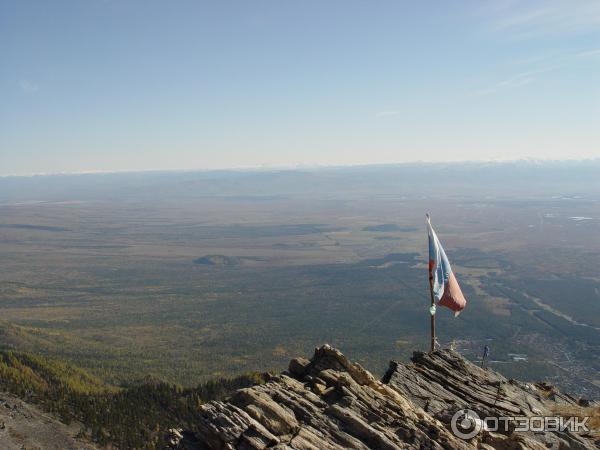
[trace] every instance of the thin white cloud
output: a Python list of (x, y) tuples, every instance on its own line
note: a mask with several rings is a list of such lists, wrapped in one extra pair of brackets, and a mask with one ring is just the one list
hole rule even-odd
[(579, 57), (583, 57), (600, 56), (600, 49), (593, 49), (595, 50), (590, 50), (581, 52), (576, 54), (575, 56)]
[(395, 116), (399, 114), (399, 111), (395, 110), (386, 110), (388, 111), (383, 111), (377, 112), (375, 116), (378, 117), (384, 117)]
[(494, 28), (498, 31), (510, 29), (529, 28), (533, 26), (537, 26), (541, 23), (546, 23), (552, 20), (556, 10), (553, 8), (543, 8), (510, 14), (495, 21)]
[(18, 84), (22, 91), (28, 94), (32, 94), (38, 91), (40, 86), (28, 80), (24, 79), (20, 80)]
[(509, 60), (509, 64), (514, 65), (530, 65), (547, 62), (547, 61), (551, 59), (549, 55), (534, 55), (536, 56), (531, 56), (523, 58), (517, 58), (510, 61)]
[(508, 78), (494, 84), (486, 88), (475, 91), (473, 95), (479, 96), (492, 94), (500, 91), (507, 90), (520, 87), (527, 85), (531, 83), (535, 80), (533, 72), (524, 72)]
[(498, 8), (495, 2), (488, 2), (479, 12), (490, 30), (496, 33), (506, 35), (514, 39), (525, 39), (536, 38), (548, 35), (559, 35), (595, 32), (600, 25), (600, 1), (594, 0), (580, 0), (576, 2), (568, 0), (551, 0), (537, 1), (533, 0), (528, 2), (510, 2), (504, 3), (502, 8)]
[(476, 96), (487, 95), (502, 91), (521, 87), (532, 83), (542, 74), (570, 67), (576, 54), (564, 54), (561, 59), (557, 58), (553, 61), (547, 60), (546, 58), (542, 59), (547, 62), (547, 66), (533, 69), (516, 74), (485, 88), (476, 90), (471, 94)]

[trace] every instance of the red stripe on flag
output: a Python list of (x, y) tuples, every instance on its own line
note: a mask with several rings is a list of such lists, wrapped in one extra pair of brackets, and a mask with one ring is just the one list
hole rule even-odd
[(456, 315), (465, 308), (466, 304), (466, 300), (455, 277), (451, 271), (448, 281), (445, 286), (444, 293), (438, 304), (441, 306), (447, 307), (456, 313)]

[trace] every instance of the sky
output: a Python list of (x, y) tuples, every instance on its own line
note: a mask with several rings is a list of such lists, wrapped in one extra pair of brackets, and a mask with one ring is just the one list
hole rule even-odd
[(410, 1), (306, 0), (238, 1), (0, 0), (0, 175), (124, 170), (199, 169), (372, 164), (431, 161), (538, 159), (579, 159), (600, 157), (600, 2), (595, 0), (493, 1)]

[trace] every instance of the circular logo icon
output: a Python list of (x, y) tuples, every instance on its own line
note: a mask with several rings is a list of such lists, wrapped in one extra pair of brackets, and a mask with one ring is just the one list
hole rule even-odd
[(480, 432), (483, 427), (483, 423), (477, 413), (468, 409), (463, 409), (456, 412), (451, 419), (451, 428), (454, 435), (464, 440), (467, 440), (472, 438)]

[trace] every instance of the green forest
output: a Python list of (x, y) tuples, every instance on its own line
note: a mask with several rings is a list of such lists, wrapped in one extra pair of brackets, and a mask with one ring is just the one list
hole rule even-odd
[(113, 445), (121, 449), (155, 449), (164, 447), (167, 429), (175, 427), (182, 427), (193, 430), (199, 407), (203, 402), (223, 398), (235, 390), (264, 382), (268, 374), (249, 373), (233, 378), (217, 378), (191, 388), (184, 388), (152, 377), (148, 377), (127, 387), (118, 387), (106, 384), (82, 369), (64, 362), (29, 353), (10, 351), (0, 351), (0, 389), (10, 392), (26, 400), (39, 405), (45, 410), (57, 414), (66, 424), (75, 421), (82, 423), (80, 437), (89, 439), (101, 445)]

